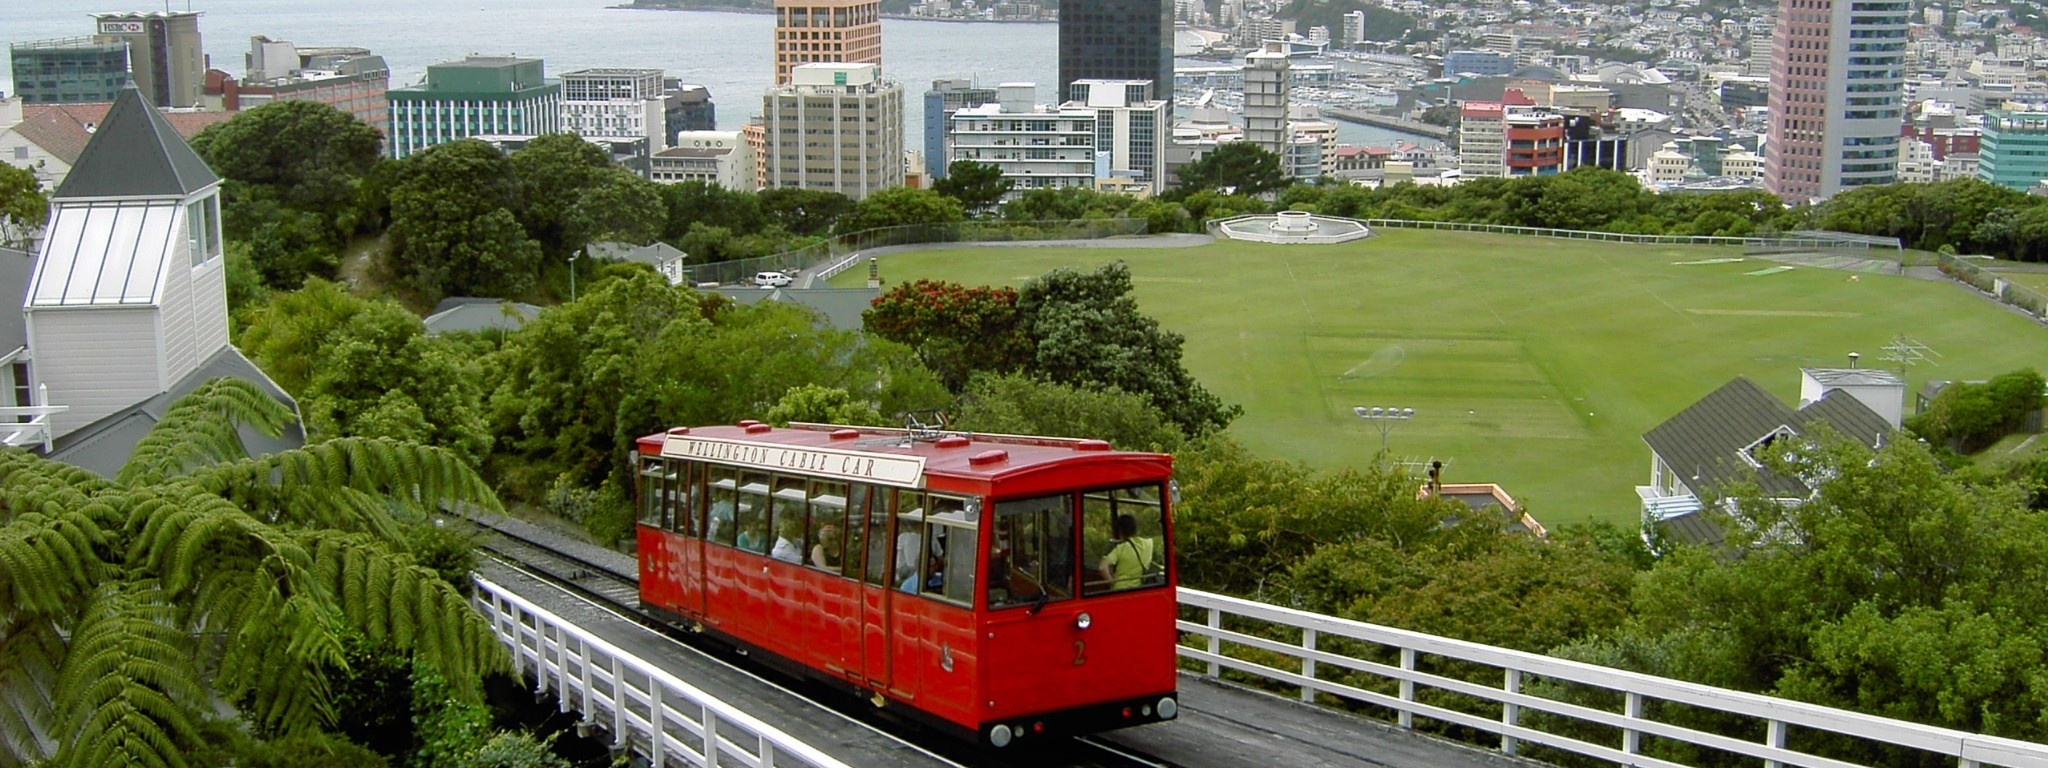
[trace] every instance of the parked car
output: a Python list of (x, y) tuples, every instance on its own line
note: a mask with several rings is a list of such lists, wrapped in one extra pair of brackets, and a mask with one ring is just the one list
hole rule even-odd
[(753, 281), (760, 288), (776, 288), (788, 286), (794, 281), (793, 276), (782, 272), (774, 271), (766, 271), (755, 274)]

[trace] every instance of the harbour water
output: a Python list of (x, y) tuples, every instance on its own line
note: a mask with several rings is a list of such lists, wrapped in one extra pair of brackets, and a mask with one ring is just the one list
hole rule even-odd
[[(551, 74), (592, 67), (660, 68), (683, 81), (707, 86), (718, 108), (719, 127), (733, 131), (759, 111), (760, 95), (772, 82), (773, 17), (766, 14), (609, 8), (621, 0), (352, 0), (339, 4), (283, 0), (193, 0), (188, 8), (202, 13), (201, 36), (212, 67), (240, 75), (250, 36), (262, 35), (304, 46), (358, 45), (386, 58), (395, 87), (420, 81), (427, 65), (472, 54), (510, 54), (544, 58)], [(906, 86), (905, 146), (922, 147), (922, 94), (936, 77), (971, 77), (983, 83), (1036, 82), (1043, 102), (1052, 100), (1057, 69), (1057, 26), (1049, 23), (972, 23), (885, 19), (883, 73)], [(187, 10), (187, 0), (173, 0), (168, 6), (87, 4), (72, 0), (3, 0), (0, 11), (0, 43), (88, 35), (92, 30), (91, 11)], [(1418, 138), (1376, 128), (1339, 123), (1341, 142), (1384, 145)], [(13, 90), (7, 59), (0, 56), (0, 89)]]

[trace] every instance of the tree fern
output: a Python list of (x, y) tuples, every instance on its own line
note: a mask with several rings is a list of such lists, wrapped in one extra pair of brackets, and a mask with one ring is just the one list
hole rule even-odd
[(215, 380), (174, 404), (113, 481), (15, 449), (0, 449), (0, 767), (48, 760), (55, 766), (179, 766), (199, 738), (196, 728), (216, 700), (232, 702), (251, 720), (278, 734), (325, 728), (335, 717), (324, 675), (343, 666), (342, 637), (357, 633), (438, 671), (469, 696), (480, 673), (505, 663), (488, 629), (453, 587), (406, 555), (394, 514), (421, 515), (455, 503), (497, 509), (497, 500), (474, 472), (447, 451), (386, 440), (344, 439), (259, 458), (248, 458), (237, 431), (243, 425), (277, 435), (293, 416), (289, 408), (242, 382)]

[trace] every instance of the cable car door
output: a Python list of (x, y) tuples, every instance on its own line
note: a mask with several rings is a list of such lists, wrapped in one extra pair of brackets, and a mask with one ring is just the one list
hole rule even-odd
[(685, 462), (682, 467), (674, 489), (673, 530), (681, 534), (677, 541), (679, 550), (676, 554), (676, 578), (678, 582), (681, 607), (694, 616), (702, 616), (704, 609), (704, 587), (703, 506), (706, 466), (697, 462)]
[(888, 643), (890, 635), (888, 603), (891, 598), (893, 566), (892, 559), (894, 538), (889, 526), (892, 494), (885, 489), (858, 483), (853, 488), (855, 514), (865, 520), (862, 534), (864, 570), (860, 583), (859, 611), (860, 617), (859, 641), (861, 673), (872, 690), (888, 690), (891, 681)]

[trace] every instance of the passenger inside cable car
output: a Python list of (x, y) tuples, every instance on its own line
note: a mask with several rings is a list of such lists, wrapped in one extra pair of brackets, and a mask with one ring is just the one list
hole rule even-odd
[(818, 536), (818, 543), (812, 546), (810, 561), (812, 566), (836, 573), (840, 571), (841, 547), (842, 543), (839, 534), (839, 529), (836, 524), (827, 522), (821, 526)]
[(791, 563), (801, 563), (803, 559), (802, 551), (803, 523), (802, 518), (793, 517), (782, 520), (778, 526), (778, 535), (769, 557)]

